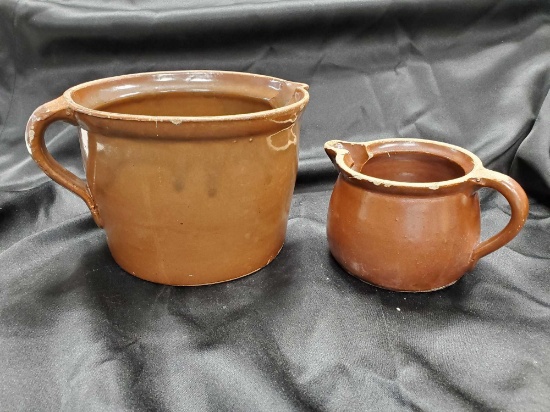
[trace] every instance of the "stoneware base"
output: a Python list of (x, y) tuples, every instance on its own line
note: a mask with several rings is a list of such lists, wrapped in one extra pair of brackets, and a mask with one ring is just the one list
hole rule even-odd
[(148, 282), (161, 285), (180, 287), (206, 286), (229, 282), (235, 280), (251, 275), (259, 271), (269, 265), (280, 253), (284, 245), (284, 243), (275, 254), (262, 266), (250, 272), (232, 277), (222, 280), (214, 282), (200, 283), (187, 284), (183, 283), (179, 283), (175, 284), (169, 283), (156, 282), (136, 274), (130, 272), (125, 269), (113, 258), (118, 265), (128, 274), (135, 277)]

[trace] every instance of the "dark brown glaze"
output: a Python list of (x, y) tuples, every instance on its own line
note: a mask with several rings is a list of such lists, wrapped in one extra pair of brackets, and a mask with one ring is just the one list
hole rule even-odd
[[(253, 273), (273, 260), (283, 245), (291, 199), (296, 176), (300, 116), (308, 101), (307, 86), (265, 76), (231, 72), (185, 71), (130, 75), (90, 82), (70, 89), (63, 96), (37, 109), (28, 122), (26, 137), (29, 150), (35, 160), (52, 179), (71, 190), (86, 201), (98, 225), (104, 227), (112, 255), (122, 268), (138, 277), (154, 282), (173, 285), (198, 285), (222, 282)], [(45, 128), (56, 119), (78, 124), (87, 181), (81, 180), (59, 165), (46, 151), (43, 136)]]
[[(453, 284), (467, 271), (474, 267), (479, 258), (501, 247), (513, 238), (524, 225), (528, 212), (528, 199), (519, 185), (508, 176), (485, 169), (477, 157), (464, 149), (443, 143), (417, 139), (388, 139), (364, 143), (329, 141), (324, 148), (340, 173), (331, 196), (327, 224), (327, 235), (331, 252), (336, 260), (351, 274), (367, 282), (390, 290), (415, 292), (436, 290)], [(480, 209), (477, 190), (482, 187), (491, 187), (501, 192), (510, 203), (512, 211), (511, 220), (502, 231), (480, 244)]]

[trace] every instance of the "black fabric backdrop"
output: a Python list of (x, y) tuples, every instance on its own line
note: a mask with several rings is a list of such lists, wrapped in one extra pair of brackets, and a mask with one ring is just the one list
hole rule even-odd
[[(80, 410), (103, 411), (180, 410), (245, 411), (342, 410), (481, 410), (550, 411), (550, 3), (529, 1), (258, 1), (114, 1), (108, 2), (73, 1), (1, 0), (0, 5), (0, 410)], [(195, 288), (176, 288), (146, 283), (123, 272), (110, 257), (103, 231), (97, 228), (82, 200), (50, 181), (27, 155), (23, 138), (24, 126), (33, 109), (83, 81), (120, 74), (166, 69), (219, 69), (261, 73), (310, 84), (311, 102), (303, 118), (299, 172), (284, 249), (276, 260), (256, 274), (227, 284)], [(513, 175), (528, 191), (532, 208), (524, 230), (509, 245), (481, 260), (475, 270), (449, 289), (429, 294), (399, 294), (373, 288), (347, 275), (329, 256), (325, 234), (326, 211), (336, 173), (321, 147), (324, 141), (337, 138), (359, 141), (396, 136), (429, 138), (457, 144), (477, 153), (488, 167)], [(50, 150), (61, 163), (82, 175), (76, 128), (58, 123), (48, 131)], [(504, 227), (511, 211), (504, 198), (488, 190), (481, 191), (484, 237)]]

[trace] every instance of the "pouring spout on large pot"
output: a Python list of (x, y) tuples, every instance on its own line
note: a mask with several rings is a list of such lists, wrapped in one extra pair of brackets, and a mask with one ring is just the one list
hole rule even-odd
[(309, 85), (305, 83), (297, 82), (289, 82), (289, 84), (291, 84), (297, 88), (295, 89), (301, 88), (307, 91), (309, 90)]

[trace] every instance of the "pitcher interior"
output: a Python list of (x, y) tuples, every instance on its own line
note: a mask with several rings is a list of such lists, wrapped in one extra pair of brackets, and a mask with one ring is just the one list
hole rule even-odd
[(460, 178), (466, 174), (465, 170), (458, 164), (446, 158), (427, 153), (409, 152), (388, 152), (384, 154), (379, 154), (367, 160), (361, 168), (360, 172), (366, 175), (381, 179), (399, 182), (418, 183), (440, 182)]
[(367, 176), (388, 181), (406, 183), (431, 183), (444, 182), (464, 177), (472, 171), (475, 165), (475, 159), (465, 151), (453, 146), (425, 140), (388, 139), (364, 143), (355, 143), (338, 141), (339, 145), (348, 151), (349, 155), (344, 158), (344, 162), (353, 170)]

